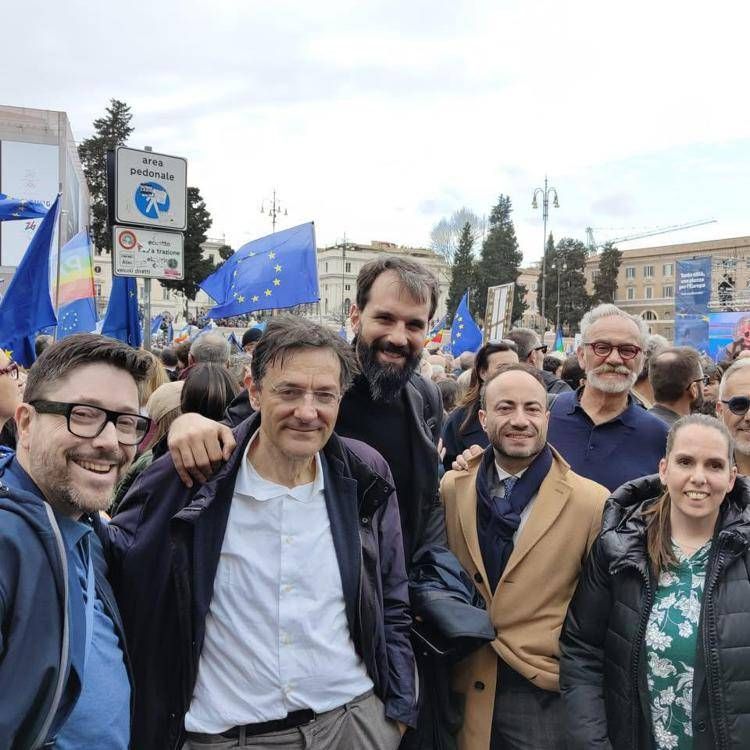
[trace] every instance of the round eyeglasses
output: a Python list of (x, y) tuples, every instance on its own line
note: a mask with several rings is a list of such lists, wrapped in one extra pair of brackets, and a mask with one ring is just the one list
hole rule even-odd
[(610, 356), (613, 350), (617, 350), (619, 357), (623, 360), (630, 360), (636, 357), (642, 351), (641, 347), (630, 344), (626, 344), (614, 345), (607, 342), (596, 341), (598, 342), (586, 342), (583, 346), (589, 346), (597, 357), (606, 358)]

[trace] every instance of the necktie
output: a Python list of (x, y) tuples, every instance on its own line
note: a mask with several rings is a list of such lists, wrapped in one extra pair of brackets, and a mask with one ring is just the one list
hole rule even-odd
[(508, 499), (513, 489), (518, 480), (518, 477), (511, 475), (502, 480), (502, 484), (504, 489), (504, 498)]

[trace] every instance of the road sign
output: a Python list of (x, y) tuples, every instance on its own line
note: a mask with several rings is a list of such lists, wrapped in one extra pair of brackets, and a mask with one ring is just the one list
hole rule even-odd
[(114, 226), (113, 231), (113, 273), (117, 276), (128, 276), (169, 280), (182, 280), (184, 276), (184, 242), (182, 233), (154, 230), (134, 227)]
[(136, 225), (184, 231), (187, 225), (187, 161), (183, 158), (120, 146), (115, 151), (114, 186), (114, 223)]

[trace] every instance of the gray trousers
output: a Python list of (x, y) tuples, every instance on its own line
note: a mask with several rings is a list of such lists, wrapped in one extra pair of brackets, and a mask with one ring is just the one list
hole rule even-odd
[(371, 693), (363, 697), (357, 698), (341, 707), (319, 715), (310, 723), (296, 728), (243, 738), (228, 738), (220, 734), (216, 735), (189, 733), (182, 750), (231, 750), (235, 748), (253, 748), (263, 750), (397, 750), (401, 738), (396, 723), (386, 718), (384, 705), (378, 697)]

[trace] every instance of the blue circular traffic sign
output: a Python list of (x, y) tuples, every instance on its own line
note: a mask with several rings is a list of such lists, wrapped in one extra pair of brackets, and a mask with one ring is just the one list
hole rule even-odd
[(169, 195), (166, 189), (160, 184), (156, 182), (150, 181), (140, 183), (136, 188), (134, 197), (136, 206), (141, 213), (148, 218), (154, 219), (158, 219), (161, 214), (169, 211), (170, 203)]

